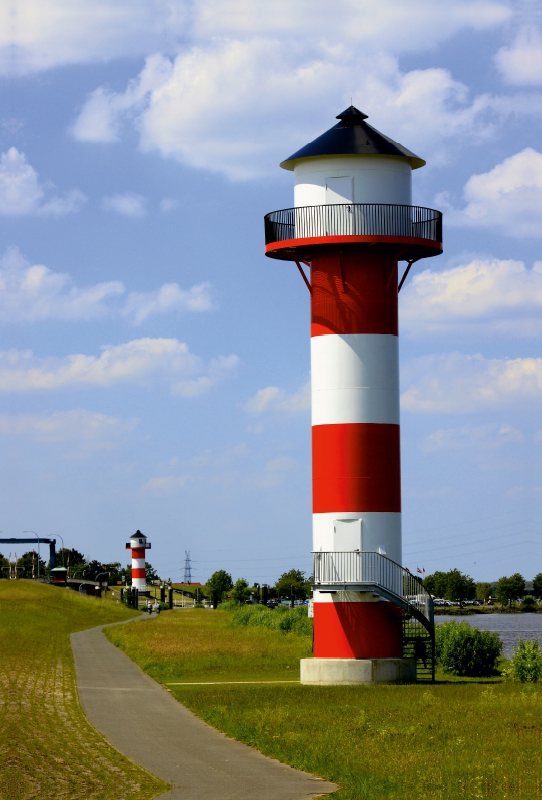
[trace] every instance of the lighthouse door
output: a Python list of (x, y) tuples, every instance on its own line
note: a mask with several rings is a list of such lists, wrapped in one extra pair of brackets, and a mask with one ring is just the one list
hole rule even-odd
[(334, 520), (334, 528), (333, 539), (335, 568), (342, 581), (355, 583), (361, 580), (362, 564), (361, 560), (362, 540), (362, 519), (352, 519)]
[(362, 540), (361, 527), (362, 519), (334, 520), (334, 552), (362, 551)]
[(327, 235), (351, 235), (352, 231), (352, 206), (347, 204), (353, 204), (353, 181), (352, 177), (331, 177), (326, 179), (326, 221)]
[(326, 179), (326, 205), (335, 204), (353, 203), (353, 181), (352, 177), (335, 177)]

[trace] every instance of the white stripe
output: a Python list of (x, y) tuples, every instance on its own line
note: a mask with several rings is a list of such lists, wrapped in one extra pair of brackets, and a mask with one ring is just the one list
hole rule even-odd
[(352, 512), (336, 511), (338, 512), (313, 514), (313, 551), (334, 552), (334, 522), (338, 520), (361, 519), (361, 550), (378, 552), (380, 548), (384, 549), (388, 558), (397, 563), (402, 564), (401, 523), (401, 512)]
[(380, 598), (371, 592), (337, 591), (336, 593), (326, 592), (315, 590), (313, 594), (314, 603), (349, 603), (372, 602), (379, 602)]
[(311, 338), (312, 425), (358, 423), (399, 424), (399, 386), (398, 337), (388, 334), (333, 334)]

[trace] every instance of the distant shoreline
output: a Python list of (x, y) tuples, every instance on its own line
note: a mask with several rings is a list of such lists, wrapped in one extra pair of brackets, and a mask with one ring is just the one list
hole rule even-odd
[(474, 607), (470, 606), (464, 608), (454, 607), (439, 606), (434, 608), (434, 612), (435, 616), (469, 616), (479, 614), (531, 614), (541, 613), (541, 611), (536, 611), (522, 612), (520, 608), (504, 609), (493, 606), (489, 607), (477, 606)]

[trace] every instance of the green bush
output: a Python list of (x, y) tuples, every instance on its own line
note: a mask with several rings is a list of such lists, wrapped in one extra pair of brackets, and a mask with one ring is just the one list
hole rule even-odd
[(223, 611), (239, 611), (239, 603), (232, 599), (227, 599), (219, 603), (218, 608)]
[(537, 606), (535, 598), (530, 595), (526, 595), (523, 599), (521, 606), (521, 612), (526, 613), (537, 613)]
[(539, 640), (529, 641), (524, 641), (519, 638), (517, 647), (512, 657), (510, 670), (506, 673), (522, 683), (536, 683), (542, 676), (542, 653)]
[(436, 625), (436, 657), (445, 673), (467, 677), (486, 677), (496, 673), (497, 661), (502, 651), (502, 643), (497, 633), (471, 628), (467, 622), (458, 623), (454, 621)]
[(131, 607), (133, 602), (133, 592), (131, 588), (132, 587), (127, 587), (124, 592), (123, 599), (124, 604)]
[(235, 626), (255, 626), (295, 633), (301, 635), (312, 636), (313, 629), (312, 620), (308, 618), (308, 611), (307, 606), (298, 606), (292, 609), (282, 605), (273, 610), (261, 605), (250, 605), (239, 609), (234, 615), (231, 623)]

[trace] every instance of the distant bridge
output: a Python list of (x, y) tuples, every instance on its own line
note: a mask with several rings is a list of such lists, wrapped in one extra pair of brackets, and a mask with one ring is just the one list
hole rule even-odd
[[(5, 543), (9, 544), (30, 543), (39, 545), (40, 543), (49, 544), (49, 566), (51, 571), (56, 565), (56, 539), (39, 537), (37, 535), (33, 538), (0, 538), (0, 544)], [(39, 552), (39, 546), (38, 548), (38, 554)]]

